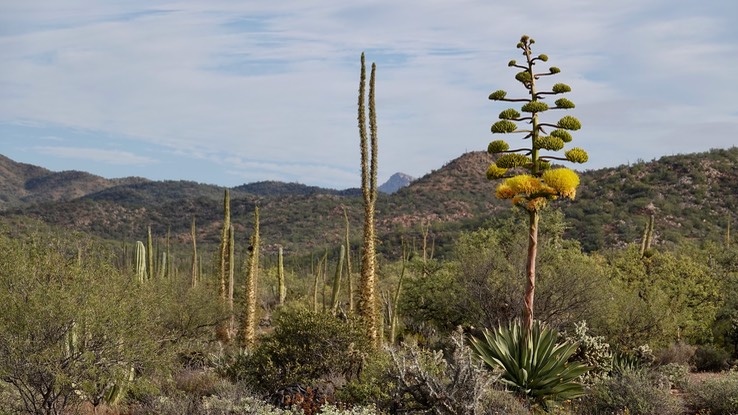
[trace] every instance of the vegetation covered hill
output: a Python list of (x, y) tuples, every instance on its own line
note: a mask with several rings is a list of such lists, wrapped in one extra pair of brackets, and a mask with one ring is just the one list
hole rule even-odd
[[(719, 239), (724, 235), (729, 217), (735, 220), (738, 203), (738, 147), (704, 153), (663, 157), (658, 160), (584, 172), (577, 200), (566, 203), (565, 213), (569, 222), (568, 236), (575, 238), (589, 251), (638, 241), (650, 214), (655, 216), (655, 243), (689, 238)], [(198, 220), (199, 238), (213, 243), (218, 239), (222, 210), (223, 187), (175, 180), (158, 182), (132, 178), (111, 180), (80, 172), (55, 172), (1, 158), (0, 198), (5, 208), (1, 215), (10, 218), (34, 217), (52, 225), (70, 228), (117, 240), (142, 239), (149, 224), (161, 236), (170, 228), (175, 240), (188, 241), (191, 218)], [(383, 252), (396, 251), (401, 236), (410, 233), (418, 236), (421, 226), (429, 226), (441, 254), (445, 241), (455, 237), (459, 231), (506, 219), (513, 213), (508, 204), (493, 197), (496, 183), (485, 180), (485, 171), (492, 157), (482, 151), (464, 154), (391, 195), (380, 194), (377, 205), (377, 225)], [(263, 237), (266, 246), (284, 245), (287, 250), (305, 253), (322, 246), (338, 244), (345, 232), (344, 208), (357, 241), (360, 233), (361, 200), (356, 189), (339, 191), (291, 183), (261, 182), (231, 188), (232, 211), (237, 233), (248, 232), (253, 208), (260, 205)]]

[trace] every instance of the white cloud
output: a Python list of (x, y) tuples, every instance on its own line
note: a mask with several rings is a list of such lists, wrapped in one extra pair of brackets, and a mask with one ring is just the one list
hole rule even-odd
[(151, 158), (137, 155), (130, 152), (117, 150), (105, 150), (93, 148), (66, 147), (54, 146), (37, 146), (32, 149), (40, 153), (66, 159), (75, 159), (84, 160), (89, 162), (104, 163), (116, 165), (126, 165), (135, 166), (152, 164), (158, 162)]

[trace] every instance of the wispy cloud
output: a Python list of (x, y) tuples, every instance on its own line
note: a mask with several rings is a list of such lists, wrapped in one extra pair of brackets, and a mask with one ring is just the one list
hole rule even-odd
[(85, 161), (111, 164), (116, 165), (126, 165), (137, 166), (155, 163), (157, 161), (151, 158), (137, 155), (130, 152), (117, 150), (105, 150), (93, 148), (63, 147), (57, 146), (37, 146), (33, 149), (39, 153), (67, 159), (76, 159)]

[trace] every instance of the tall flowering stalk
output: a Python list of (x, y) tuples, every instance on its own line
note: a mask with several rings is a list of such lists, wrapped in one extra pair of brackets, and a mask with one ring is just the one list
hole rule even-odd
[[(546, 54), (534, 55), (531, 48), (535, 41), (524, 34), (517, 45), (525, 58), (525, 63), (519, 65), (516, 60), (511, 60), (507, 65), (522, 70), (514, 76), (529, 93), (523, 98), (508, 98), (506, 91), (498, 90), (489, 95), (489, 100), (522, 103), (520, 111), (513, 108), (503, 110), (499, 115), (499, 120), (491, 126), (492, 134), (524, 133), (523, 139), (528, 141), (526, 146), (512, 150), (505, 140), (493, 140), (488, 147), (488, 152), (496, 156), (486, 173), (489, 180), (506, 179), (496, 188), (496, 196), (501, 199), (510, 199), (514, 205), (526, 210), (529, 216), (529, 233), (523, 322), (527, 333), (532, 331), (536, 275), (536, 260), (538, 240), (538, 226), (540, 211), (552, 200), (562, 197), (574, 199), (580, 179), (575, 172), (566, 168), (552, 168), (551, 162), (555, 160), (583, 163), (588, 159), (587, 153), (580, 148), (572, 148), (564, 152), (564, 157), (543, 153), (561, 151), (566, 144), (572, 141), (571, 131), (580, 130), (580, 121), (571, 116), (564, 116), (554, 124), (540, 121), (539, 115), (550, 110), (572, 109), (576, 106), (566, 98), (558, 98), (551, 107), (543, 101), (548, 97), (570, 92), (572, 88), (562, 83), (555, 83), (549, 91), (538, 91), (536, 82), (542, 77), (558, 74), (561, 69), (551, 66), (548, 71), (538, 72), (534, 71), (536, 63), (549, 61)], [(528, 124), (520, 129), (517, 123)]]

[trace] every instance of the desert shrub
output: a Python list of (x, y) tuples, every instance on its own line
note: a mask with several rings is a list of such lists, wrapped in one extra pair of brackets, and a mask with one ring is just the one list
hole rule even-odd
[(660, 350), (655, 354), (656, 358), (656, 365), (662, 365), (674, 364), (685, 365), (689, 365), (696, 351), (696, 347), (683, 342), (676, 342), (665, 348)]
[(671, 395), (668, 382), (661, 376), (648, 370), (626, 371), (618, 373), (593, 386), (587, 395), (581, 399), (576, 411), (580, 415), (617, 414), (645, 415), (680, 414), (684, 412), (681, 402), (678, 398)]
[(715, 379), (710, 379), (699, 382), (695, 382), (688, 387), (687, 402), (690, 408), (694, 413), (716, 415), (738, 414), (738, 372), (729, 372), (723, 377)]
[(663, 376), (669, 383), (672, 388), (685, 389), (688, 385), (689, 381), (688, 377), (689, 373), (689, 367), (686, 365), (675, 363), (670, 363), (665, 365), (660, 366), (655, 369), (657, 373)]
[(693, 362), (694, 366), (697, 371), (718, 372), (728, 368), (728, 364), (729, 356), (728, 352), (714, 345), (704, 345), (697, 348), (693, 358)]
[(420, 411), (424, 413), (441, 415), (476, 413), (478, 407), (484, 394), (492, 382), (481, 364), (473, 358), (472, 352), (464, 343), (463, 333), (457, 330), (452, 336), (453, 349), (449, 361), (444, 358), (443, 351), (423, 349), (413, 344), (404, 344), (397, 350), (390, 350), (393, 366), (390, 373), (396, 385), (394, 393), (396, 407), (391, 411), (402, 412)]
[(212, 371), (193, 370), (185, 369), (175, 374), (174, 379), (176, 389), (184, 392), (189, 395), (200, 396), (209, 396), (215, 394), (219, 385), (225, 381)]
[(345, 321), (326, 313), (316, 313), (302, 309), (284, 309), (277, 317), (275, 331), (262, 339), (252, 353), (235, 352), (223, 363), (217, 365), (217, 370), (233, 380), (246, 380), (265, 392), (272, 392), (288, 385), (297, 384), (309, 385), (329, 377), (347, 379), (351, 379), (357, 376), (370, 353), (370, 343), (358, 319), (350, 318)]
[(527, 408), (515, 395), (508, 391), (490, 388), (482, 395), (478, 404), (476, 414), (483, 415), (527, 415), (531, 413)]
[(355, 405), (372, 406), (385, 411), (389, 409), (392, 403), (394, 397), (393, 392), (396, 388), (389, 371), (393, 364), (389, 353), (379, 353), (373, 358), (368, 360), (360, 376), (347, 382), (344, 386), (337, 390), (335, 396), (336, 401), (352, 406)]
[(110, 252), (83, 241), (36, 235), (20, 239), (9, 238), (0, 231), (0, 349), (0, 378), (18, 393), (8, 397), (21, 399), (15, 402), (3, 402), (3, 406), (17, 407), (28, 413), (62, 413), (84, 400), (95, 407), (104, 403), (115, 403), (125, 398), (125, 392), (146, 384), (154, 374), (165, 374), (169, 366), (170, 349), (162, 346), (162, 334), (156, 315), (157, 304), (149, 289), (112, 266)]
[(325, 415), (375, 415), (380, 413), (376, 409), (370, 406), (355, 406), (349, 409), (341, 409), (331, 404), (327, 404), (322, 407), (319, 413)]

